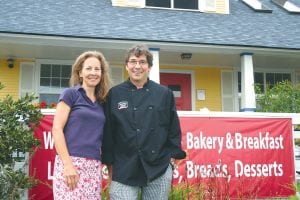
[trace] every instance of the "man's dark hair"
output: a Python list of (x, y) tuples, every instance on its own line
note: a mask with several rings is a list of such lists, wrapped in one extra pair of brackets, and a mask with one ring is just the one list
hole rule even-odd
[(151, 53), (146, 45), (142, 44), (137, 44), (139, 45), (135, 45), (129, 49), (128, 49), (125, 62), (128, 63), (130, 56), (135, 55), (136, 57), (140, 57), (141, 55), (145, 55), (148, 63), (150, 68), (151, 66), (152, 68), (153, 62), (153, 57), (152, 53)]

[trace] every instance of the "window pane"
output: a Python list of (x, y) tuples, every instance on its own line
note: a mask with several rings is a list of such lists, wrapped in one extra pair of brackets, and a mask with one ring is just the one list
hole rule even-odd
[(264, 74), (262, 73), (255, 72), (254, 75), (254, 82), (256, 87), (259, 87), (261, 92), (264, 92)]
[(264, 83), (263, 73), (260, 73), (256, 72), (255, 71), (254, 76), (255, 83), (262, 84)]
[(51, 65), (47, 64), (42, 64), (41, 66), (40, 77), (51, 77)]
[(48, 104), (56, 103), (58, 102), (59, 94), (40, 94), (40, 102), (46, 102)]
[[(40, 84), (38, 90), (40, 97), (40, 101), (44, 101), (48, 103), (56, 103), (59, 95), (61, 93), (62, 89), (69, 87), (69, 82), (71, 71), (71, 65), (51, 64), (41, 64), (40, 68), (41, 66), (40, 72), (41, 70)], [(42, 77), (43, 74), (46, 77)]]
[(171, 0), (146, 0), (146, 6), (161, 7), (170, 8), (171, 6)]
[(50, 78), (40, 78), (40, 86), (50, 86)]
[(52, 77), (51, 86), (56, 87), (60, 87), (60, 78), (53, 78)]
[(69, 86), (69, 79), (61, 79), (61, 87), (65, 88)]
[(279, 82), (282, 82), (282, 74), (280, 73), (275, 73), (274, 78), (274, 80), (275, 84)]
[(275, 82), (274, 77), (274, 73), (266, 73), (266, 82), (267, 86), (271, 86), (274, 85)]
[(290, 81), (291, 81), (291, 74), (283, 74), (283, 80)]
[(52, 65), (52, 77), (60, 77), (60, 72), (61, 66), (59, 65)]
[(181, 97), (181, 86), (179, 85), (168, 85), (168, 88), (172, 90), (175, 98), (177, 97)]
[(194, 9), (198, 10), (198, 0), (174, 0), (174, 8), (190, 9)]
[(70, 78), (71, 74), (71, 66), (69, 65), (62, 65), (61, 72), (61, 77), (64, 78)]

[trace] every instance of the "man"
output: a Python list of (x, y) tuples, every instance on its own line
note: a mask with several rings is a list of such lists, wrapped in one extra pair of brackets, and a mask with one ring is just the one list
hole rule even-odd
[(104, 131), (102, 151), (102, 162), (108, 166), (110, 177), (112, 174), (112, 179), (110, 187), (110, 198), (113, 200), (134, 200), (138, 198), (138, 193), (140, 193), (143, 200), (167, 200), (172, 180), (172, 168), (170, 163), (176, 159), (183, 159), (186, 155), (181, 146), (181, 131), (174, 98), (172, 91), (166, 87), (149, 80), (148, 76), (152, 66), (153, 60), (153, 56), (145, 45), (137, 45), (128, 50), (126, 58), (126, 69), (129, 76), (128, 80), (112, 88), (109, 93), (105, 104), (106, 120)]

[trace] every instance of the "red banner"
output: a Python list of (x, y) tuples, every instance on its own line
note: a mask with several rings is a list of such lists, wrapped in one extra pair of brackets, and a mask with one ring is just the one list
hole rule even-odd
[(36, 129), (34, 134), (36, 138), (40, 140), (41, 144), (35, 153), (30, 163), (29, 170), (29, 174), (39, 180), (40, 182), (37, 187), (32, 188), (29, 192), (29, 200), (53, 200), (52, 188), (53, 170), (55, 154), (56, 154), (54, 147), (54, 143), (52, 137), (52, 129), (53, 115), (46, 115), (41, 121), (39, 127)]
[[(293, 145), (292, 126), (290, 118), (248, 118), (226, 117), (182, 117), (181, 115), (180, 119), (182, 131), (182, 144), (187, 153), (187, 158), (179, 162), (173, 174), (173, 181), (174, 185), (181, 185), (194, 192), (193, 196), (200, 193), (213, 196), (220, 200), (223, 197), (250, 199), (276, 197), (287, 197), (295, 194), (293, 187), (295, 180), (295, 173), (293, 149)], [(30, 164), (30, 174), (42, 182), (37, 186), (29, 191), (29, 199), (44, 200), (52, 200), (52, 180), (55, 151), (51, 134), (53, 115), (46, 115), (41, 122), (40, 126), (35, 132), (35, 137), (41, 140), (41, 147), (35, 154)]]
[(295, 179), (295, 173), (293, 149), (293, 140), (291, 119), (263, 118), (199, 117), (180, 117), (183, 141), (182, 142), (183, 147), (187, 152), (187, 158), (179, 164), (178, 168), (174, 173), (175, 183), (183, 183), (199, 187), (199, 185), (207, 191), (214, 191), (213, 195), (221, 197), (227, 195), (233, 198), (252, 199), (274, 197), (287, 197), (295, 194), (293, 186)]

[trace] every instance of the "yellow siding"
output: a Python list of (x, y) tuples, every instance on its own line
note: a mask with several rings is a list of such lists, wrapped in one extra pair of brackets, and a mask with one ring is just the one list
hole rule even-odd
[(124, 80), (127, 80), (129, 76), (128, 75), (126, 68), (124, 66)]
[(0, 59), (0, 81), (5, 87), (1, 90), (0, 91), (0, 98), (2, 98), (9, 94), (10, 95), (15, 99), (18, 99), (19, 97), (19, 84), (20, 78), (19, 80), (20, 69), (19, 64), (21, 63), (17, 60), (15, 60), (14, 64), (14, 68), (8, 68), (7, 65), (6, 59)]
[(210, 8), (206, 8), (204, 5), (203, 11), (209, 13), (227, 14), (226, 5), (227, 1), (230, 1), (228, 0), (215, 0), (215, 10), (206, 10)]
[(112, 0), (112, 5), (115, 6), (127, 6), (127, 0)]
[(142, 7), (145, 5), (141, 3), (144, 3), (140, 0), (112, 0), (112, 4), (113, 6), (128, 7)]
[(220, 81), (221, 75), (221, 70), (218, 68), (200, 68), (196, 70), (195, 71), (195, 89), (205, 89), (206, 95), (206, 99), (203, 101), (196, 100), (196, 110), (198, 111), (202, 108), (206, 107), (207, 108), (211, 111), (221, 111), (222, 108), (221, 103), (221, 79)]
[[(198, 111), (202, 108), (207, 108), (211, 111), (220, 111), (222, 110), (221, 91), (221, 68), (191, 67), (182, 66), (178, 67), (170, 66), (161, 66), (161, 69), (168, 69), (185, 70), (189, 70), (194, 72), (195, 78), (194, 76), (195, 82), (195, 89), (191, 92), (195, 92), (195, 110)], [(204, 89), (206, 93), (206, 96), (205, 100), (197, 100), (196, 91), (200, 89)], [(180, 73), (180, 71), (177, 72)]]
[(230, 0), (216, 0), (216, 13), (225, 14), (226, 14), (227, 10), (226, 12), (226, 2)]

